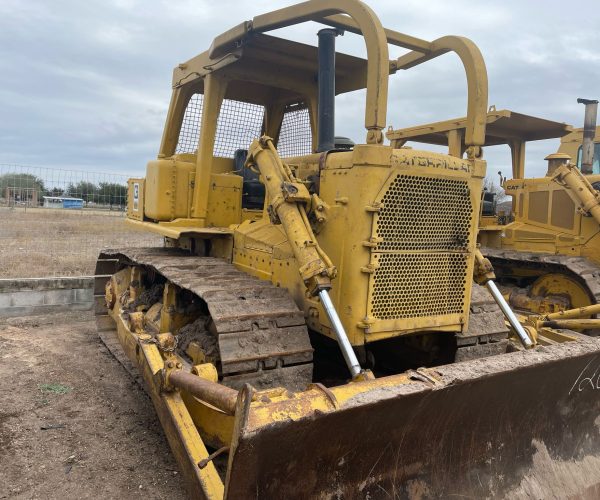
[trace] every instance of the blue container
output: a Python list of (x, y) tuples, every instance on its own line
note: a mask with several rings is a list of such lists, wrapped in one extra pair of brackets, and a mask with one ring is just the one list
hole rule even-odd
[(63, 199), (63, 208), (68, 209), (82, 209), (83, 207), (83, 200), (81, 199)]

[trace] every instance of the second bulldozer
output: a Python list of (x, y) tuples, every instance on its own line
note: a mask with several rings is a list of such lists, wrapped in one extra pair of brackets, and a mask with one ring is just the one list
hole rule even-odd
[[(341, 498), (510, 497), (540, 493), (594, 494), (600, 483), (597, 376), (600, 359), (598, 340), (517, 318), (495, 286), (492, 267), (476, 248), (481, 189), (486, 167), (480, 151), (485, 139), (488, 79), (479, 49), (466, 38), (449, 36), (430, 42), (384, 28), (369, 7), (357, 0), (307, 2), (256, 17), (216, 37), (209, 49), (174, 69), (172, 96), (158, 157), (148, 163), (145, 177), (129, 181), (128, 223), (165, 237), (165, 247), (104, 250), (98, 262), (96, 282), (98, 328), (103, 341), (148, 388), (168, 441), (195, 498)], [(389, 76), (448, 52), (456, 52), (465, 68), (469, 89), (464, 158), (384, 145)], [(356, 145), (333, 134), (335, 95), (365, 89), (364, 123), (365, 141)], [(316, 47), (270, 36), (266, 32), (310, 21), (325, 24)], [(344, 31), (361, 35), (367, 50), (367, 60), (335, 52), (335, 40)], [(403, 57), (389, 60), (388, 44), (409, 49)]]
[[(562, 310), (589, 306), (600, 302), (600, 172), (598, 168), (598, 156), (594, 156), (594, 141), (597, 102), (581, 100), (586, 104), (586, 127), (562, 136), (559, 152), (547, 156), (548, 166), (546, 177), (525, 178), (523, 174), (505, 182), (505, 190), (513, 199), (514, 222), (491, 230), (490, 235), (495, 234), (500, 238), (489, 238), (484, 252), (493, 262), (496, 270), (503, 281), (512, 287), (511, 300), (515, 307), (545, 313), (555, 313)], [(584, 320), (578, 328), (587, 326)]]

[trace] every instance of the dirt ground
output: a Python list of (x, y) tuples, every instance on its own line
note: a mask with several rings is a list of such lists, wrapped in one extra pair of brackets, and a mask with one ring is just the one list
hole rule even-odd
[(162, 237), (148, 232), (134, 229), (126, 224), (124, 214), (120, 212), (110, 212), (32, 208), (25, 209), (0, 207), (0, 278), (15, 278), (90, 275), (94, 273), (96, 259), (101, 249), (136, 246), (162, 246)]
[(110, 354), (97, 337), (91, 311), (16, 318), (0, 318), (0, 446), (0, 498), (37, 499), (87, 499), (96, 498), (119, 499), (127, 498), (172, 499), (186, 498), (184, 485), (149, 398)]

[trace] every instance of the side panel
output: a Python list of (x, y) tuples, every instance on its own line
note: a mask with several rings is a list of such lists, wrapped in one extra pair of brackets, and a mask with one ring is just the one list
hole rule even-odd
[(212, 174), (210, 185), (208, 192), (208, 210), (206, 220), (206, 227), (227, 227), (233, 224), (239, 224), (241, 221), (241, 205), (242, 183), (242, 177), (234, 174)]
[(158, 160), (149, 162), (147, 166), (146, 179), (145, 205), (144, 209), (146, 217), (159, 221), (171, 221), (175, 219), (188, 217), (191, 198), (191, 190), (190, 175), (194, 167), (191, 163), (171, 159), (169, 160)]
[(144, 204), (145, 198), (144, 194), (145, 190), (145, 179), (141, 178), (133, 178), (128, 180), (128, 190), (127, 213), (127, 217), (135, 220), (142, 221), (144, 216)]
[(501, 243), (502, 248), (533, 252), (558, 253), (565, 255), (581, 255), (583, 246), (598, 230), (597, 224), (591, 228), (587, 217), (582, 216), (565, 187), (559, 184), (548, 177), (541, 178), (507, 181), (505, 190), (515, 199), (515, 221), (503, 227)]

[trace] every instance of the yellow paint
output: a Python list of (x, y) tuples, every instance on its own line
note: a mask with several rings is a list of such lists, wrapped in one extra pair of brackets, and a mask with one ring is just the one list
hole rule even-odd
[[(188, 480), (197, 485), (207, 498), (223, 498), (224, 487), (213, 464), (209, 463), (204, 469), (198, 469), (197, 463), (208, 456), (208, 452), (191, 415), (201, 411), (196, 407), (204, 406), (195, 400), (190, 403), (190, 396), (162, 390), (160, 373), (164, 366), (163, 358), (156, 345), (145, 341), (149, 336), (143, 333), (139, 335), (132, 332), (120, 313), (118, 304), (110, 313), (116, 323), (119, 340), (125, 352), (134, 365), (138, 366), (140, 372), (149, 389), (153, 402), (174, 454), (185, 471)], [(218, 442), (227, 436), (227, 420), (218, 419), (215, 426), (207, 425), (207, 436)], [(204, 422), (212, 422), (208, 417)]]
[(191, 176), (193, 168), (193, 164), (175, 159), (152, 161), (148, 163), (146, 172), (145, 191), (146, 203), (144, 207), (144, 213), (147, 218), (159, 221), (169, 221), (179, 218), (185, 218), (189, 216), (189, 208), (191, 197)]
[[(501, 244), (502, 248), (528, 252), (536, 252), (587, 257), (596, 263), (600, 263), (600, 210), (597, 197), (592, 194), (593, 190), (587, 184), (600, 181), (600, 175), (574, 176), (575, 169), (570, 171), (571, 186), (562, 182), (560, 177), (561, 169), (554, 177), (547, 177), (506, 181), (507, 193), (513, 197), (515, 221), (501, 228), (502, 234)], [(585, 215), (597, 213), (597, 219)]]

